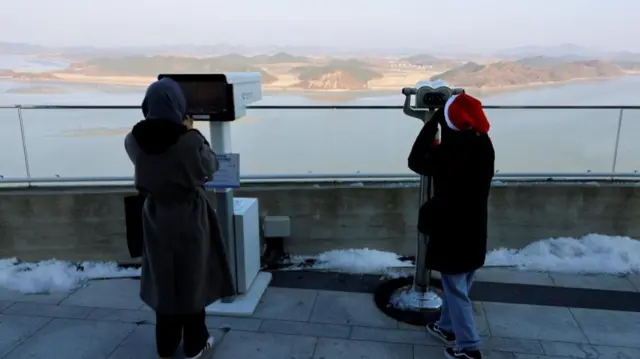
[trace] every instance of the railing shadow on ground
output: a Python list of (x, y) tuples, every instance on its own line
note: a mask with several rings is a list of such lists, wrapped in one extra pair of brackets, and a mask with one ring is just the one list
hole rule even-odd
[[(233, 123), (233, 151), (241, 153), (243, 180), (248, 182), (403, 181), (415, 181), (419, 179), (406, 169), (406, 156), (421, 125), (419, 121), (402, 115), (401, 106), (251, 106), (246, 117)], [(640, 160), (636, 160), (640, 147), (634, 136), (640, 129), (640, 106), (484, 106), (492, 122), (491, 134), (496, 148), (496, 180), (516, 180), (640, 180)], [(63, 106), (18, 105), (0, 108), (0, 144), (0, 184), (13, 186), (91, 184), (132, 184), (132, 168), (122, 148), (122, 138), (141, 117), (139, 106)], [(208, 137), (208, 123), (198, 123), (197, 127)]]

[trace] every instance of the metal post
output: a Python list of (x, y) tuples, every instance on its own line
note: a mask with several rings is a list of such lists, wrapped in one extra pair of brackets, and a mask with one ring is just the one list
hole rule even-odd
[[(237, 291), (237, 268), (236, 251), (233, 212), (234, 205), (233, 190), (226, 187), (226, 189), (215, 189), (216, 203), (216, 209), (220, 222), (222, 233), (226, 242), (227, 257), (236, 293)], [(226, 122), (209, 122), (210, 132), (211, 147), (215, 154), (231, 153), (231, 142), (230, 123)], [(226, 298), (227, 302), (231, 301), (235, 298)]]
[(619, 115), (617, 125), (617, 131), (615, 139), (615, 143), (613, 159), (611, 173), (612, 171), (612, 176), (615, 176), (616, 169), (617, 163), (618, 153), (620, 137), (622, 123), (623, 119), (624, 109), (620, 109), (619, 111)]
[[(17, 108), (18, 114), (19, 124), (20, 128), (22, 145), (23, 149), (23, 153), (27, 180), (30, 181), (31, 177), (29, 159), (27, 147), (26, 138), (22, 113), (22, 109), (19, 107)], [(30, 182), (27, 183), (30, 185)]]
[[(426, 264), (427, 249), (429, 238), (418, 231), (417, 242), (417, 248), (415, 264), (415, 272), (413, 284), (397, 289), (393, 296), (403, 296), (403, 304), (407, 310), (419, 312), (429, 312), (441, 310), (442, 300), (436, 292), (432, 290), (430, 285), (431, 279), (431, 270), (427, 270)], [(420, 183), (419, 208), (430, 199), (433, 194), (432, 177), (420, 176)]]
[[(426, 254), (428, 237), (424, 236), (422, 233), (418, 232), (417, 241), (417, 247), (415, 265), (414, 290), (424, 292), (428, 291), (431, 271), (426, 269)], [(430, 183), (431, 179), (429, 177), (421, 176), (420, 179), (420, 187), (419, 206), (422, 206), (428, 199)]]
[[(431, 279), (431, 270), (426, 269), (426, 260), (429, 237), (419, 232), (417, 243), (417, 250), (414, 281), (413, 285), (409, 292), (410, 296), (410, 301), (409, 308), (415, 311), (436, 311), (440, 309), (442, 305), (442, 300), (436, 292), (432, 290), (430, 285)], [(420, 200), (419, 205), (422, 206), (426, 201), (430, 200), (433, 191), (432, 184), (432, 177), (421, 176), (420, 185)]]

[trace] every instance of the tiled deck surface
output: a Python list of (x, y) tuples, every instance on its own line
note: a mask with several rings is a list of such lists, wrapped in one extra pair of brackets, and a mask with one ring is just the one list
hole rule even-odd
[[(271, 287), (267, 292), (253, 318), (208, 316), (207, 323), (220, 343), (212, 357), (219, 359), (429, 359), (444, 358), (442, 346), (428, 337), (422, 329), (401, 324), (383, 315), (374, 305), (371, 294), (307, 290)], [(0, 289), (0, 359), (46, 358), (51, 359), (156, 359), (154, 339), (153, 313), (145, 308), (138, 297), (138, 280), (120, 280), (95, 281), (73, 293), (41, 295), (24, 295)], [(484, 351), (488, 359), (558, 359), (563, 358), (640, 359), (640, 313), (481, 302), (475, 304), (477, 324), (485, 340)], [(538, 278), (553, 278), (551, 285), (560, 285), (564, 281), (574, 286), (639, 291), (640, 282), (637, 277), (603, 277), (551, 276), (542, 273)], [(508, 281), (511, 275), (494, 271), (493, 275)]]

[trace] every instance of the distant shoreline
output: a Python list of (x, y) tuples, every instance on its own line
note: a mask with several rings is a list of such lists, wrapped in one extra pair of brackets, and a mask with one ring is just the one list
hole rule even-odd
[[(0, 77), (0, 80), (8, 80), (13, 82), (28, 83), (30, 82), (47, 83), (55, 82), (60, 83), (69, 83), (91, 85), (103, 85), (118, 86), (136, 88), (144, 88), (157, 79), (153, 77), (131, 76), (92, 76), (52, 72), (51, 75), (55, 76), (55, 79), (46, 79), (30, 78), (32, 79), (18, 78)], [(387, 93), (389, 94), (398, 93), (402, 87), (410, 86), (413, 84), (397, 84), (397, 86), (378, 86), (371, 88), (358, 90), (336, 89), (330, 89), (326, 90), (298, 88), (289, 86), (263, 85), (263, 91), (268, 94), (277, 93), (289, 93), (294, 94), (305, 93), (333, 95), (360, 93), (364, 95), (374, 93)], [(563, 81), (547, 82), (538, 82), (519, 85), (510, 85), (490, 87), (468, 87), (464, 89), (469, 93), (476, 95), (493, 95), (507, 92), (571, 84), (581, 82), (602, 81), (620, 78), (620, 76), (614, 77), (601, 77), (577, 78)], [(636, 72), (628, 72), (627, 75), (636, 75), (640, 73)], [(28, 93), (35, 94), (40, 94), (38, 91)], [(44, 92), (41, 94), (47, 94), (51, 92)]]

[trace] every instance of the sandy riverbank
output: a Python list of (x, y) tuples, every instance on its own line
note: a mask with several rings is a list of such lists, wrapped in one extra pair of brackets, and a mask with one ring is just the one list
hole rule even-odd
[[(133, 76), (90, 76), (78, 74), (60, 73), (52, 73), (57, 78), (54, 80), (20, 80), (12, 79), (12, 81), (29, 82), (29, 81), (50, 82), (60, 82), (84, 84), (88, 84), (136, 87), (146, 87), (156, 79), (155, 77)], [(578, 78), (564, 81), (550, 82), (537, 82), (520, 85), (499, 86), (491, 87), (470, 87), (466, 88), (467, 92), (475, 94), (488, 95), (529, 89), (534, 88), (563, 85), (580, 82), (610, 80), (613, 77), (600, 77), (598, 78)], [(411, 86), (425, 77), (423, 76), (417, 76), (402, 77), (400, 76), (391, 78), (375, 80), (370, 83), (370, 88), (363, 90), (356, 90), (357, 92), (368, 93), (384, 92), (393, 93), (397, 92), (404, 87)], [(316, 90), (292, 87), (297, 82), (292, 78), (287, 78), (276, 82), (272, 84), (263, 85), (263, 90), (267, 93), (279, 92), (280, 93), (299, 93), (303, 92), (310, 93), (340, 94), (355, 91), (343, 89)], [(628, 72), (628, 75), (636, 75), (639, 73), (633, 72)]]

